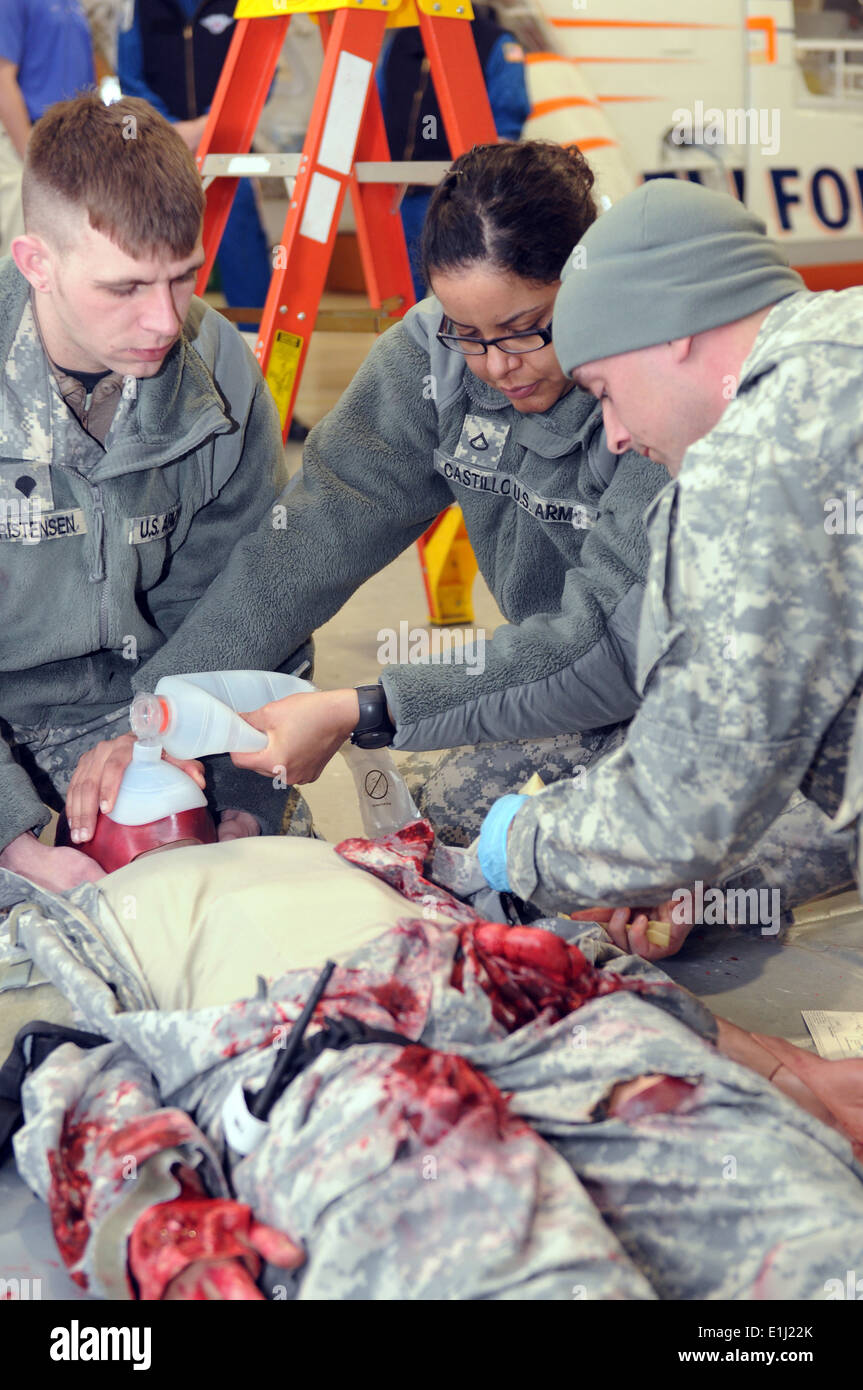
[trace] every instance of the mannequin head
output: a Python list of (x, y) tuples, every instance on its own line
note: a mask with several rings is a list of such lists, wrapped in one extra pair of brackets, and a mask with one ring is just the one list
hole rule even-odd
[(206, 806), (198, 806), (191, 809), (175, 812), (158, 820), (139, 825), (122, 825), (100, 812), (97, 819), (94, 835), (89, 841), (72, 845), (65, 814), (59, 819), (55, 841), (58, 846), (70, 846), (89, 856), (109, 874), (146, 854), (171, 846), (215, 843), (218, 838), (215, 823)]
[[(186, 772), (163, 757), (161, 744), (151, 739), (137, 739), (133, 745), (131, 761), (124, 771), (119, 791), (110, 814), (99, 813), (92, 838), (73, 846), (93, 859), (109, 873), (125, 866), (142, 855), (175, 843), (208, 844), (218, 840), (215, 824), (208, 810), (205, 793)], [(65, 813), (58, 824), (55, 844), (72, 845)]]

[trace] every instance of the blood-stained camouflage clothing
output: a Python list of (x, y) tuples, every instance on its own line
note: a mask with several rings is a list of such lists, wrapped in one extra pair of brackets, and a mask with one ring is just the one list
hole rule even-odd
[[(74, 1278), (104, 1296), (128, 1299), (127, 1239), (146, 1211), (178, 1197), (177, 1163), (195, 1171), (213, 1200), (233, 1192), (258, 1218), (304, 1245), (308, 1260), (295, 1278), (271, 1268), (264, 1283), (274, 1297), (417, 1299), (824, 1298), (826, 1282), (854, 1265), (863, 1246), (863, 1174), (848, 1141), (714, 1047), (715, 1023), (704, 1007), (650, 964), (617, 951), (594, 924), (545, 921), (558, 935), (520, 929), (546, 953), (550, 942), (573, 967), (568, 981), (554, 981), (546, 964), (515, 965), (486, 945), (489, 926), (424, 877), (432, 837), (421, 823), (384, 842), (346, 841), (340, 852), (405, 894), (405, 920), (341, 962), (313, 1020), (347, 1016), (403, 1034), (415, 1047), (376, 1042), (320, 1055), (282, 1092), (261, 1145), (243, 1160), (225, 1149), (221, 1106), (238, 1081), (258, 1091), (314, 983), (316, 970), (290, 971), (248, 1000), (195, 1012), (158, 1012), (145, 982), (109, 952), (97, 927), (99, 887), (85, 884), (64, 899), (0, 874), (0, 903), (30, 898), (11, 915), (11, 934), (73, 1001), (86, 1027), (110, 1040), (88, 1052), (65, 1043), (25, 1083), (26, 1124), (14, 1141), (19, 1171), (50, 1206), (57, 1241)], [(649, 1072), (671, 1077), (674, 1100), (658, 1112), (624, 1119), (608, 1112), (613, 1087)], [(451, 930), (438, 926), (441, 908), (452, 918)]]
[(508, 867), (513, 890), (548, 910), (596, 903), (659, 902), (693, 881), (716, 881), (746, 855), (796, 791), (802, 791), (831, 816), (841, 801), (854, 718), (863, 681), (863, 545), (857, 531), (857, 491), (863, 478), (863, 418), (859, 409), (863, 372), (863, 289), (837, 294), (794, 294), (771, 310), (743, 367), (737, 392), (714, 429), (687, 451), (679, 477), (659, 495), (648, 514), (652, 552), (640, 633), (638, 682), (645, 697), (620, 750), (577, 783), (561, 783), (521, 806), (508, 831)]

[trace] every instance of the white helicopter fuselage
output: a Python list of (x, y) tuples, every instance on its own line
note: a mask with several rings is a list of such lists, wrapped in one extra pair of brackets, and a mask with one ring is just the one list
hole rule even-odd
[(612, 199), (644, 179), (667, 175), (688, 178), (734, 193), (764, 220), (812, 289), (838, 288), (863, 282), (863, 4), (857, 22), (853, 0), (674, 0), (535, 0), (533, 8), (549, 44), (545, 54), (528, 54), (528, 82), (533, 108), (524, 136), (545, 136), (578, 144), (597, 169), (599, 191)]

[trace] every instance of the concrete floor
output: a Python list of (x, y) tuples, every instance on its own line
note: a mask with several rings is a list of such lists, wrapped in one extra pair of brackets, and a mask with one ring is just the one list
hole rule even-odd
[[(680, 955), (664, 963), (670, 975), (705, 1000), (714, 1011), (745, 1027), (780, 1034), (803, 1046), (812, 1047), (800, 1009), (863, 1009), (863, 910), (856, 895), (848, 894), (804, 908), (782, 941), (741, 930), (697, 929)], [(406, 620), (413, 628), (428, 620), (417, 552), (412, 548), (362, 587), (317, 636), (317, 683), (324, 688), (374, 681), (379, 676), (377, 631)], [(0, 1171), (0, 1278), (41, 1278), (40, 1296), (47, 1299), (87, 1298), (70, 1282), (57, 1257), (45, 1207), (27, 1191), (9, 1162)], [(332, 406), (373, 343), (370, 335), (322, 333), (313, 338), (298, 401), (297, 418), (311, 426)], [(335, 840), (363, 832), (351, 776), (338, 756), (306, 792), (321, 834)], [(474, 590), (475, 624), (490, 633), (501, 621), (499, 610), (480, 577)], [(289, 445), (287, 463), (290, 473), (300, 466), (301, 448)], [(354, 302), (341, 295), (328, 301), (332, 305)]]

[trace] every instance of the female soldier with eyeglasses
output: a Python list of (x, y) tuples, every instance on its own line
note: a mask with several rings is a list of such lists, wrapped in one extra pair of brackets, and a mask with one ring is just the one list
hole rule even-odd
[[(552, 781), (590, 763), (607, 746), (609, 729), (635, 712), (634, 647), (648, 550), (641, 516), (668, 476), (664, 468), (634, 453), (614, 457), (605, 445), (600, 404), (563, 377), (551, 345), (551, 323), (561, 267), (595, 216), (592, 172), (580, 151), (541, 141), (480, 146), (457, 159), (431, 201), (423, 242), (425, 278), (435, 292), (380, 338), (343, 396), (306, 441), (302, 474), (278, 501), (282, 511), (238, 544), (219, 579), (163, 649), (136, 674), (135, 685), (150, 691), (161, 674), (232, 667), (275, 667), (312, 631), (328, 620), (362, 583), (414, 542), (448, 504), (459, 503), (479, 566), (507, 622), (486, 646), (484, 665), (389, 665), (378, 686), (293, 696), (258, 710), (250, 721), (271, 735), (262, 755), (235, 760), (270, 776), (279, 764), (292, 784), (314, 780), (345, 738), (415, 750), (460, 750), (410, 779), (418, 803), (454, 844), (471, 841), (491, 800), (537, 770)], [(102, 800), (112, 800), (128, 750), (99, 745), (85, 772), (102, 774)], [(78, 766), (67, 807), (71, 825), (92, 826), (96, 818)]]

